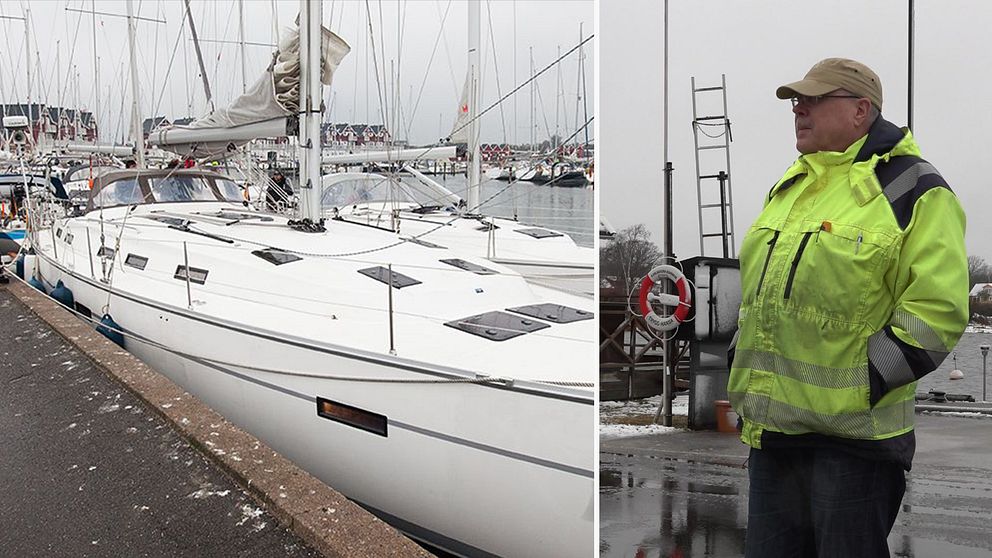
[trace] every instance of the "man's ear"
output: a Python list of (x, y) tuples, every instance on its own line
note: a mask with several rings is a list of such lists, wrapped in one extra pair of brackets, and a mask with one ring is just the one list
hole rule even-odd
[(865, 98), (862, 98), (857, 100), (857, 110), (855, 116), (855, 123), (857, 128), (865, 127), (866, 125), (870, 125), (869, 119), (871, 115), (871, 101)]

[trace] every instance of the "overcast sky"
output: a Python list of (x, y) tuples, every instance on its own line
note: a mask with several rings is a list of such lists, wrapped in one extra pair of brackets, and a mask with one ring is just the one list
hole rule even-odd
[[(342, 63), (327, 98), (335, 122), (378, 123), (382, 121), (371, 45), (374, 40), (384, 96), (391, 112), (399, 96), (403, 121), (399, 135), (416, 143), (431, 143), (450, 132), (465, 76), (467, 60), (467, 3), (463, 0), (324, 0), (324, 23), (353, 47)], [(559, 45), (563, 53), (579, 43), (580, 22), (585, 36), (593, 34), (594, 5), (592, 0), (568, 1), (482, 0), (483, 108), (530, 76), (530, 47), (538, 71), (556, 59)], [(32, 20), (32, 51), (37, 51), (32, 99), (52, 104), (79, 105), (93, 111), (96, 106), (92, 16), (71, 10), (93, 10), (92, 0), (2, 1), (0, 13), (20, 17), (29, 6)], [(137, 15), (167, 23), (140, 22), (138, 45), (143, 116), (164, 115), (171, 118), (203, 115), (207, 110), (190, 35), (179, 36), (185, 19), (181, 0), (133, 0)], [(193, 13), (215, 102), (220, 106), (242, 92), (240, 45), (211, 42), (239, 40), (237, 0), (192, 0)], [(125, 18), (99, 14), (96, 19), (97, 52), (99, 57), (100, 119), (104, 130), (117, 137), (126, 129), (129, 116), (128, 50)], [(576, 52), (562, 64), (560, 79), (556, 68), (539, 78), (540, 99), (535, 109), (539, 142), (555, 131), (557, 112), (558, 134), (568, 137), (576, 128), (579, 59)], [(21, 21), (4, 19), (0, 23), (6, 40), (0, 43), (0, 95), (5, 102), (26, 101), (25, 66), (23, 59), (24, 27)], [(284, 29), (294, 22), (300, 3), (296, 1), (244, 0), (246, 43), (275, 43), (275, 26)], [(526, 87), (483, 120), (483, 141), (530, 141), (530, 89)], [(249, 87), (261, 74), (270, 61), (271, 47), (250, 45), (245, 56)], [(585, 48), (586, 97), (591, 117), (594, 98), (593, 39)], [(125, 15), (127, 5), (121, 0), (95, 0), (95, 11)], [(374, 38), (370, 39), (367, 5), (370, 9)], [(394, 94), (394, 69), (398, 76), (398, 94)], [(79, 73), (78, 88), (69, 60)], [(495, 69), (499, 69), (498, 89)]]
[[(777, 86), (800, 79), (814, 62), (827, 57), (850, 57), (866, 63), (879, 74), (884, 88), (883, 116), (901, 127), (907, 125), (908, 21), (906, 0), (835, 0), (807, 5), (785, 0), (753, 2), (710, 0), (703, 2), (673, 1), (669, 3), (669, 157), (675, 168), (675, 251), (681, 258), (699, 254), (699, 246), (690, 78), (696, 76), (697, 86), (718, 85), (723, 73), (727, 80), (729, 114), (732, 124), (731, 164), (737, 245), (760, 210), (762, 198), (796, 157), (791, 105), (773, 95)], [(914, 131), (924, 158), (935, 164), (960, 199), (968, 218), (967, 252), (992, 262), (992, 203), (988, 188), (992, 180), (984, 164), (988, 157), (984, 131), (992, 127), (992, 112), (985, 101), (992, 86), (992, 52), (988, 45), (988, 22), (992, 20), (992, 3), (980, 0), (916, 1)], [(656, 0), (600, 3), (599, 39), (601, 76), (599, 96), (598, 187), (601, 213), (618, 229), (645, 222), (659, 246), (663, 244), (663, 2)]]

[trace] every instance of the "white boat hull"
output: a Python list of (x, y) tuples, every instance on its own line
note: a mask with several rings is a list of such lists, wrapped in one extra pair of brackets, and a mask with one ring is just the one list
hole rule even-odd
[[(409, 534), (463, 556), (585, 556), (594, 547), (594, 454), (590, 436), (596, 420), (591, 392), (518, 381), (513, 387), (457, 383), (435, 384), (383, 384), (286, 375), (251, 369), (293, 370), (356, 378), (405, 378), (414, 380), (473, 377), (467, 372), (348, 349), (254, 329), (116, 291), (110, 298), (113, 317), (125, 330), (167, 346), (187, 346), (195, 338), (199, 358), (188, 358), (130, 339), (126, 343), (129, 350), (228, 418), (336, 489), (379, 514)], [(108, 294), (101, 282), (72, 271), (44, 255), (40, 259), (40, 273), (49, 286), (61, 280), (73, 291), (76, 301), (96, 311), (108, 302)], [(320, 417), (317, 411), (318, 396), (388, 417), (385, 437)]]

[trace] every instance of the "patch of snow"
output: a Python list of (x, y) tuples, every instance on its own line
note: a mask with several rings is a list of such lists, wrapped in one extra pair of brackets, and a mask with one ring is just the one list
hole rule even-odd
[(662, 434), (666, 434), (683, 431), (681, 429), (673, 427), (668, 427), (656, 424), (644, 425), (608, 424), (602, 424), (599, 428), (601, 438), (618, 438)]

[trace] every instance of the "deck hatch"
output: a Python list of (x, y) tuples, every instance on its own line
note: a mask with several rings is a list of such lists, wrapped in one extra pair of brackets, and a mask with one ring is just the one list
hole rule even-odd
[(444, 246), (429, 242), (418, 238), (410, 237), (403, 240), (414, 243), (423, 246), (430, 248), (441, 249), (447, 248)]
[(530, 305), (506, 309), (510, 312), (561, 324), (585, 320), (594, 318), (594, 314), (591, 312), (551, 303), (544, 303), (540, 304)]
[(251, 252), (254, 255), (277, 266), (296, 261), (302, 260), (303, 258), (294, 254), (271, 248), (263, 250), (255, 250)]
[[(393, 271), (390, 283), (392, 287), (399, 289), (422, 283), (422, 282), (406, 275)], [(390, 272), (386, 267), (379, 266), (359, 270), (360, 273), (383, 283), (387, 283), (387, 278)]]
[(495, 341), (502, 341), (550, 327), (550, 325), (528, 318), (500, 311), (494, 311), (444, 323), (444, 325)]
[(480, 226), (475, 228), (475, 230), (483, 232), (488, 232), (499, 229), (501, 227), (490, 222), (485, 222)]
[(196, 213), (200, 215), (215, 217), (232, 221), (231, 225), (234, 222), (248, 220), (257, 220), (263, 222), (271, 222), (275, 220), (268, 216), (249, 213), (232, 212), (220, 210), (214, 213)]
[(124, 263), (129, 266), (140, 270), (144, 270), (149, 260), (148, 258), (133, 253), (129, 253), (126, 258)]
[(540, 228), (528, 228), (524, 229), (516, 229), (516, 232), (530, 236), (537, 239), (557, 237), (565, 236), (563, 235), (565, 234)]
[(470, 271), (477, 274), (484, 275), (498, 274), (498, 272), (480, 265), (458, 258), (452, 258), (448, 259), (444, 259), (438, 260), (441, 262), (463, 270)]
[[(204, 285), (208, 274), (208, 270), (190, 267), (189, 270), (189, 281), (193, 283)], [(178, 265), (175, 273), (174, 278), (185, 281), (187, 277), (187, 268), (183, 265)]]
[(316, 399), (318, 416), (388, 438), (388, 420), (386, 416), (362, 409), (353, 406), (323, 398), (318, 396)]

